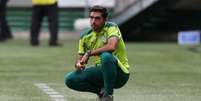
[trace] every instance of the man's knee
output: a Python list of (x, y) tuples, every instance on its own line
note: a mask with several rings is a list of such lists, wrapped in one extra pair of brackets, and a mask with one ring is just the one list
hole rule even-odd
[(101, 55), (101, 60), (104, 61), (110, 61), (114, 58), (113, 57), (112, 53), (108, 52), (103, 52)]
[(65, 80), (65, 85), (70, 88), (73, 89), (75, 84), (76, 84), (76, 79), (74, 75), (74, 72), (72, 72), (67, 74), (66, 73)]

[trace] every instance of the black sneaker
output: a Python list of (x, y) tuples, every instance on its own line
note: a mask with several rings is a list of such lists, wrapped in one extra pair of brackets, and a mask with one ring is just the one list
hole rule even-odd
[(100, 101), (113, 101), (113, 96), (111, 95), (105, 95), (101, 97)]
[(102, 96), (103, 98), (104, 93), (104, 89), (101, 89), (100, 93), (99, 93), (97, 98), (96, 101), (101, 101)]
[(30, 42), (31, 46), (39, 46), (39, 42), (31, 42), (31, 44)]

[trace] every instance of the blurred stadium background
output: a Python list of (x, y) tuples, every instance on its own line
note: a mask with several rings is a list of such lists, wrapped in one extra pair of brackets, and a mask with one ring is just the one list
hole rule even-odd
[[(65, 73), (74, 70), (74, 61), (76, 57), (80, 30), (76, 30), (75, 24), (77, 20), (86, 18), (88, 15), (87, 11), (90, 6), (98, 4), (108, 7), (110, 12), (109, 20), (117, 23), (121, 29), (123, 37), (127, 42), (126, 44), (131, 76), (127, 85), (119, 90), (115, 90), (114, 97), (115, 101), (201, 101), (201, 52), (201, 48), (199, 45), (196, 51), (190, 51), (183, 47), (177, 44), (178, 33), (183, 32), (194, 31), (200, 34), (201, 24), (201, 0), (59, 0), (59, 29), (60, 41), (64, 44), (63, 47), (49, 47), (44, 43), (47, 43), (47, 39), (44, 39), (39, 47), (31, 47), (28, 40), (31, 20), (32, 7), (31, 0), (10, 0), (8, 6), (7, 18), (15, 39), (0, 43), (0, 101), (95, 101), (96, 95), (86, 93), (82, 93), (70, 90), (64, 84), (64, 77)], [(59, 93), (61, 100), (56, 99), (45, 93), (39, 88), (34, 85), (39, 83), (44, 83)], [(48, 36), (48, 26), (46, 19), (44, 19), (42, 37)], [(81, 26), (83, 24), (87, 26), (86, 21), (82, 20), (84, 22), (79, 22), (77, 26)]]
[[(76, 20), (82, 18), (86, 18), (88, 15), (87, 11), (90, 6), (98, 4), (110, 8), (110, 19), (118, 24), (123, 33), (124, 38), (125, 40), (140, 41), (176, 41), (177, 37), (177, 32), (185, 30), (200, 30), (201, 26), (201, 19), (200, 21), (201, 13), (201, 0), (80, 0), (59, 0), (60, 11), (59, 12), (59, 26), (60, 32), (74, 32), (75, 30), (74, 24)], [(14, 32), (29, 31), (30, 27), (31, 13), (32, 5), (31, 0), (10, 0), (8, 7), (8, 14), (7, 12), (9, 24)], [(47, 30), (47, 23), (46, 18), (43, 26), (44, 30)]]

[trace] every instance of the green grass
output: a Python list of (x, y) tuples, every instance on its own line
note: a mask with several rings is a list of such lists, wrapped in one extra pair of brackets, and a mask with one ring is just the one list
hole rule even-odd
[[(130, 79), (127, 85), (120, 89), (116, 90), (114, 96), (116, 101), (201, 101), (201, 52), (196, 52), (188, 51), (185, 47), (180, 47), (175, 43), (127, 43), (127, 52), (130, 65), (130, 70), (131, 74)], [(12, 40), (0, 44), (0, 101), (51, 101), (51, 98), (35, 86), (34, 87), (34, 83), (46, 83), (52, 88), (59, 92), (69, 101), (95, 101), (96, 96), (92, 94), (88, 93), (82, 93), (70, 90), (64, 84), (64, 77), (65, 73), (74, 70), (74, 60), (76, 56), (77, 50), (78, 41), (63, 41), (65, 47), (57, 48), (47, 47), (47, 41), (42, 41), (42, 45), (38, 47), (33, 47), (29, 46), (28, 41), (24, 40)]]

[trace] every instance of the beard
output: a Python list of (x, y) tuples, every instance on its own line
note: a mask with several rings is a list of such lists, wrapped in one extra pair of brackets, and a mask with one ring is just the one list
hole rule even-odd
[(102, 26), (98, 26), (94, 24), (91, 24), (91, 28), (95, 31), (97, 32), (101, 31), (101, 30), (103, 26), (102, 24)]
[(100, 28), (96, 25), (92, 24), (91, 27), (94, 31), (96, 31)]

